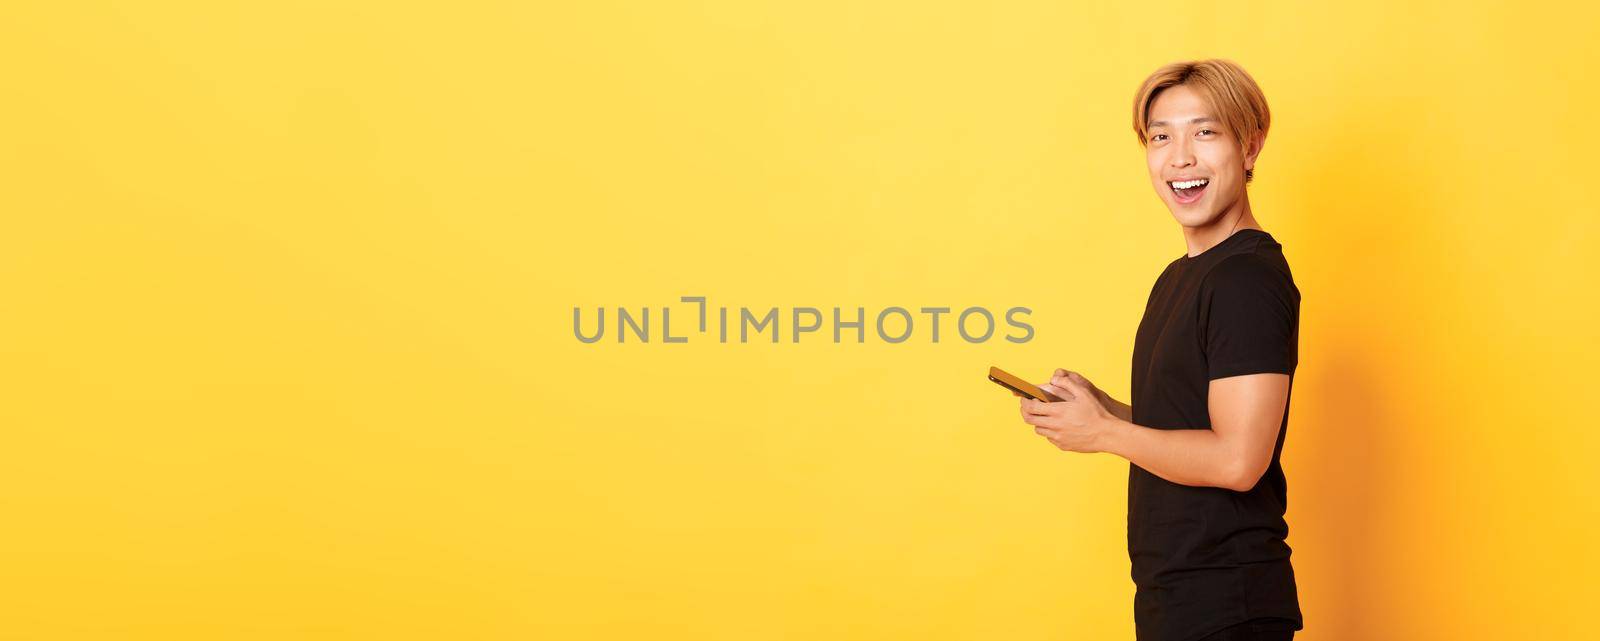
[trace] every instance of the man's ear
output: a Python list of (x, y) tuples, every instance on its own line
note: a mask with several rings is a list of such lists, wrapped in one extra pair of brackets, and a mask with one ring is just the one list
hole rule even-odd
[(1252, 170), (1256, 160), (1264, 146), (1265, 135), (1258, 135), (1251, 141), (1252, 145), (1245, 150), (1244, 167), (1247, 170)]

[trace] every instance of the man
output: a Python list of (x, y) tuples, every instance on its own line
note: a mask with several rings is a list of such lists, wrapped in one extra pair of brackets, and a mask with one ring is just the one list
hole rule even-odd
[(1169, 264), (1153, 285), (1132, 353), (1132, 405), (1117, 402), (1078, 373), (1060, 368), (1043, 388), (1066, 401), (1047, 403), (1021, 397), (1021, 417), (1060, 449), (1078, 452), (1108, 452), (1129, 459), (1128, 544), (1135, 587), (1135, 629), (1139, 641), (1288, 640), (1303, 626), (1287, 538), (1285, 477), (1280, 465), (1292, 378), (1297, 362), (1299, 293), (1279, 245), (1254, 219), (1246, 190), (1271, 119), (1263, 93), (1242, 67), (1222, 59), (1165, 65), (1142, 83), (1134, 103), (1134, 128), (1146, 150), (1149, 173), (1156, 191), (1181, 227), (1189, 251)]

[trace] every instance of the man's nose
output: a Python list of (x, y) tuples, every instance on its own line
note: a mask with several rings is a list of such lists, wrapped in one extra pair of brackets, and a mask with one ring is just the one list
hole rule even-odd
[(1177, 168), (1183, 168), (1194, 164), (1194, 159), (1188, 142), (1181, 139), (1174, 145), (1169, 161), (1172, 167)]

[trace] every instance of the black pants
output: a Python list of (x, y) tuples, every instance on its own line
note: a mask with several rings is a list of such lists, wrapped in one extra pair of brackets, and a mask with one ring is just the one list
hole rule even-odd
[(1291, 641), (1295, 632), (1293, 622), (1280, 619), (1258, 619), (1237, 624), (1203, 637), (1200, 641)]

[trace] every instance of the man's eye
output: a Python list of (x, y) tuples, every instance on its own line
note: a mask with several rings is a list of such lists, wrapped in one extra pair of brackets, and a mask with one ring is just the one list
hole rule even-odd
[(1155, 141), (1160, 138), (1166, 135), (1164, 134), (1156, 134), (1151, 137), (1151, 141)]
[(1208, 129), (1204, 129), (1199, 133), (1203, 134), (1210, 133), (1216, 133), (1212, 130)]

